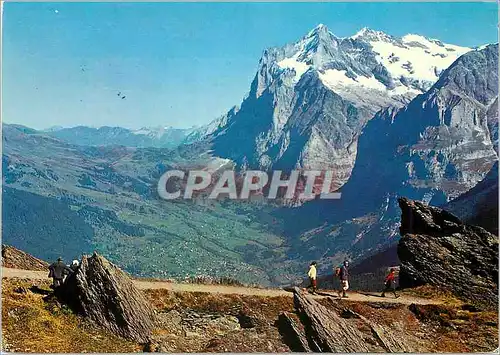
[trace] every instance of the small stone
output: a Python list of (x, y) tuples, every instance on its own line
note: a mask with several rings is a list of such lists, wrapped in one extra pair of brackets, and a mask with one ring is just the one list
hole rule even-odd
[(185, 331), (184, 334), (185, 337), (201, 337), (201, 335), (195, 332), (189, 331)]

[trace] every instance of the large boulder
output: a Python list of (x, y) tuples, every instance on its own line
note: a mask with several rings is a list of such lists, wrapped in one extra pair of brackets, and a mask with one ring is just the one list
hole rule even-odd
[(400, 198), (399, 203), (402, 213), (400, 232), (402, 237), (398, 245), (398, 255), (401, 262), (400, 277), (400, 287), (412, 287), (427, 284), (448, 288), (463, 299), (484, 305), (494, 307), (498, 307), (498, 237), (480, 227), (467, 225), (463, 223), (455, 216), (440, 208), (428, 206), (421, 202)]
[(120, 336), (142, 343), (148, 342), (156, 322), (154, 310), (141, 291), (136, 288), (129, 276), (102, 256), (95, 253), (90, 257), (84, 256), (80, 266), (75, 273), (69, 276), (65, 283), (57, 291), (58, 297), (76, 312), (86, 317), (97, 325), (103, 327)]

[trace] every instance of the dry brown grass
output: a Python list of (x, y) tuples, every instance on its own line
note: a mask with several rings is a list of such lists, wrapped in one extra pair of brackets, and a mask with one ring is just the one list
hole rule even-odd
[(432, 339), (434, 339), (430, 350), (438, 352), (490, 352), (498, 348), (498, 313), (491, 311), (484, 311), (476, 310), (470, 311), (467, 307), (450, 305), (412, 305), (411, 308), (416, 317), (432, 331)]
[(158, 310), (184, 309), (184, 308), (208, 312), (212, 312), (228, 314), (234, 314), (240, 311), (255, 313), (264, 318), (270, 320), (275, 320), (281, 312), (286, 311), (291, 312), (294, 310), (293, 299), (287, 296), (267, 297), (254, 296), (230, 294), (224, 294), (196, 292), (174, 292), (162, 289), (146, 290), (145, 292), (148, 298)]
[[(55, 304), (46, 303), (43, 299), (43, 295), (30, 292), (20, 293), (13, 291), (18, 288), (28, 288), (34, 284), (27, 281), (12, 279), (2, 279), (2, 311), (3, 351), (15, 352), (58, 353), (83, 352), (136, 352), (141, 351), (141, 347), (136, 344), (115, 336), (92, 326), (70, 311)], [(48, 283), (38, 282), (39, 287), (49, 290)]]
[(144, 277), (140, 277), (128, 275), (133, 279), (138, 281), (155, 282), (165, 282), (179, 284), (189, 284), (210, 285), (214, 285), (229, 286), (251, 288), (264, 289), (268, 289), (268, 287), (264, 287), (260, 285), (256, 284), (247, 284), (243, 283), (238, 280), (228, 277), (222, 277), (216, 278), (208, 276), (197, 276), (189, 277), (182, 279), (164, 278)]

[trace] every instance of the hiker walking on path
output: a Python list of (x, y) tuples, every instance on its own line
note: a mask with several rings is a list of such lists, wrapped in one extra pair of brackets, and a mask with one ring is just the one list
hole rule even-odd
[(341, 283), (341, 290), (339, 290), (339, 296), (345, 298), (347, 298), (346, 292), (349, 288), (349, 274), (348, 267), (349, 265), (347, 259), (343, 264), (339, 271), (339, 276)]
[(391, 267), (390, 272), (386, 277), (384, 283), (385, 281), (385, 288), (381, 296), (384, 297), (386, 292), (393, 292), (395, 297), (396, 298), (400, 297), (397, 294), (395, 290), (395, 271), (396, 271), (393, 267), (392, 269)]
[(63, 263), (62, 259), (63, 258), (59, 257), (56, 262), (55, 262), (49, 266), (49, 275), (47, 275), (53, 279), (53, 287), (54, 289), (62, 285), (63, 281), (65, 275), (73, 273), (73, 270)]
[(312, 288), (312, 293), (315, 294), (316, 294), (317, 284), (317, 276), (316, 263), (314, 260), (310, 265), (308, 275), (310, 283), (310, 286), (307, 288)]

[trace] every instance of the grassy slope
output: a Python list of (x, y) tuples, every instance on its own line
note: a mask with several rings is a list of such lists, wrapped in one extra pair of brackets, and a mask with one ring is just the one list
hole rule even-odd
[[(41, 295), (29, 292), (25, 293), (16, 293), (15, 288), (30, 287), (31, 283), (20, 280), (4, 280), (2, 282), (2, 317), (3, 351), (15, 352), (58, 353), (103, 352), (136, 352), (142, 349), (138, 345), (91, 326), (79, 317), (73, 314), (69, 310), (44, 302)], [(48, 284), (41, 284), (42, 288), (48, 289)]]

